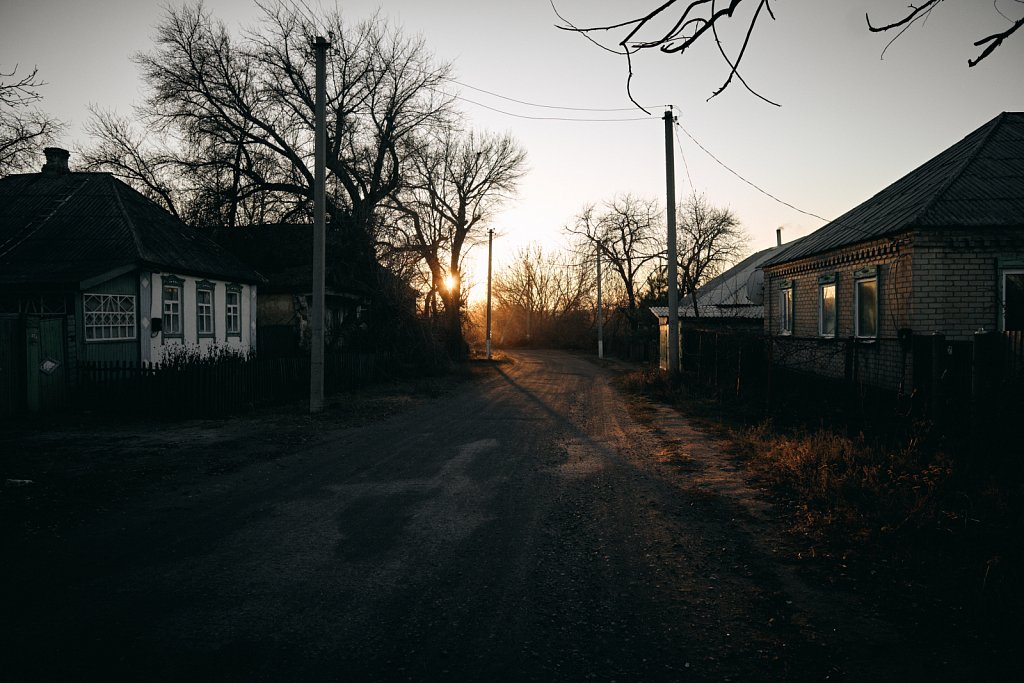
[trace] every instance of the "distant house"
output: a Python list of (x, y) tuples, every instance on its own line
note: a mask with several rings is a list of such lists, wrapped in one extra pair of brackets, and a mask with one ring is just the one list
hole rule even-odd
[(1003, 113), (866, 201), (763, 263), (766, 287), (765, 331), (771, 339), (776, 364), (829, 377), (842, 377), (869, 385), (906, 392), (943, 377), (936, 369), (971, 364), (971, 346), (981, 337), (996, 338), (1024, 330), (1024, 113)]
[(259, 273), (110, 174), (73, 172), (68, 167), (69, 152), (49, 147), (41, 173), (17, 174), (0, 179), (0, 359), (0, 396), (8, 410), (26, 401), (30, 409), (59, 400), (82, 362), (113, 362), (136, 365), (142, 362), (159, 362), (186, 345), (202, 352), (217, 346), (250, 350), (255, 342), (257, 285), (262, 281)]
[[(216, 236), (218, 243), (241, 260), (254, 266), (267, 280), (260, 288), (257, 300), (258, 314), (257, 330), (261, 351), (275, 355), (286, 355), (308, 349), (311, 330), (313, 234), (313, 226), (309, 224), (274, 224), (221, 230)], [(327, 232), (327, 270), (325, 276), (325, 339), (328, 350), (341, 347), (344, 331), (358, 324), (369, 307), (372, 293), (370, 288), (354, 279), (338, 265), (335, 257), (343, 248), (334, 232)]]
[[(764, 298), (762, 264), (791, 245), (782, 245), (780, 232), (777, 246), (762, 250), (746, 258), (709, 281), (695, 292), (694, 296), (681, 297), (678, 313), (681, 333), (690, 330), (715, 330), (734, 333), (750, 333), (761, 334), (764, 326)], [(659, 322), (659, 348), (660, 364), (663, 369), (667, 368), (668, 307), (654, 306), (649, 309)], [(685, 334), (680, 334), (680, 346), (683, 347)]]

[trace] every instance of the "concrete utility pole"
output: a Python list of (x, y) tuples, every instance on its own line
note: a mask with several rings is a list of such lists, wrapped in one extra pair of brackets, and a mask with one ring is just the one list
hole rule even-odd
[(492, 310), (492, 257), (493, 229), (489, 229), (488, 248), (487, 283), (486, 331), (486, 356), (487, 360), (491, 360), (492, 356), (491, 347), (491, 332)]
[(599, 242), (597, 245), (597, 326), (598, 338), (598, 358), (603, 360), (603, 322), (602, 299), (601, 253), (601, 246)]
[(675, 376), (679, 371), (679, 343), (678, 310), (676, 221), (673, 133), (674, 116), (670, 107), (664, 114), (665, 128), (667, 208), (667, 263), (668, 297), (668, 318), (667, 353), (669, 374)]
[(326, 143), (325, 102), (326, 78), (326, 55), (329, 44), (322, 36), (314, 39), (316, 92), (315, 98), (314, 223), (313, 255), (311, 367), (310, 384), (310, 413), (321, 413), (324, 406), (324, 330), (325, 308), (325, 206)]

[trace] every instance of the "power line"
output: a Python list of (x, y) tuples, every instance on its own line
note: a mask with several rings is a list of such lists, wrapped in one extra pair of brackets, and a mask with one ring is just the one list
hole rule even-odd
[(735, 171), (719, 159), (676, 121), (676, 125), (684, 134), (717, 163), (742, 181), (773, 200), (802, 214), (813, 217), (829, 225), (833, 224), (841, 226), (850, 231), (864, 235), (869, 238), (893, 240), (891, 236), (875, 233), (836, 219), (828, 219), (814, 213), (799, 208), (773, 195)]
[[(691, 187), (691, 191), (695, 191), (695, 187), (693, 182), (685, 155), (677, 131), (674, 138), (685, 168), (687, 179)], [(678, 122), (676, 122), (677, 128), (678, 126)]]
[(638, 107), (616, 108), (602, 108), (567, 106), (562, 106), (537, 103), (510, 97), (465, 83), (452, 78), (447, 78), (450, 82), (469, 89), (486, 94), (508, 101), (529, 106), (548, 109), (575, 111), (600, 112), (613, 112), (636, 111)]
[(468, 98), (432, 88), (427, 88), (435, 92), (448, 96), (461, 101), (512, 117), (531, 120), (563, 121), (572, 122), (616, 122), (639, 121), (649, 121), (653, 120), (650, 116), (639, 117), (617, 118), (591, 118), (569, 117), (554, 117), (534, 116), (514, 113), (490, 106)]
[(806, 211), (795, 206), (777, 197), (746, 178), (730, 167), (723, 162), (704, 146), (695, 138), (677, 121), (676, 126), (695, 144), (722, 167), (759, 192), (779, 203), (805, 215), (813, 217), (828, 223), (829, 220), (811, 212)]

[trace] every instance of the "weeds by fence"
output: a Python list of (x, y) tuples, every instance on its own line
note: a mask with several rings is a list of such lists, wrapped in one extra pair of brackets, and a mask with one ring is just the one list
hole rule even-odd
[[(79, 368), (76, 397), (82, 407), (100, 411), (173, 416), (217, 416), (265, 405), (277, 404), (303, 398), (309, 395), (310, 362), (308, 357), (285, 357), (267, 358), (254, 356), (210, 358), (169, 364), (83, 363)], [(345, 353), (326, 356), (325, 389), (330, 392), (361, 385), (383, 377), (390, 365), (389, 355), (381, 353)]]

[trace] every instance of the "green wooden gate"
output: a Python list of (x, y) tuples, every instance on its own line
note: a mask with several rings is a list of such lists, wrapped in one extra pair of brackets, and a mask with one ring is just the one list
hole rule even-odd
[(67, 392), (67, 383), (64, 348), (64, 322), (62, 318), (49, 318), (29, 317), (26, 321), (25, 329), (26, 349), (26, 384), (27, 406), (30, 411), (43, 411), (64, 406), (66, 402)]

